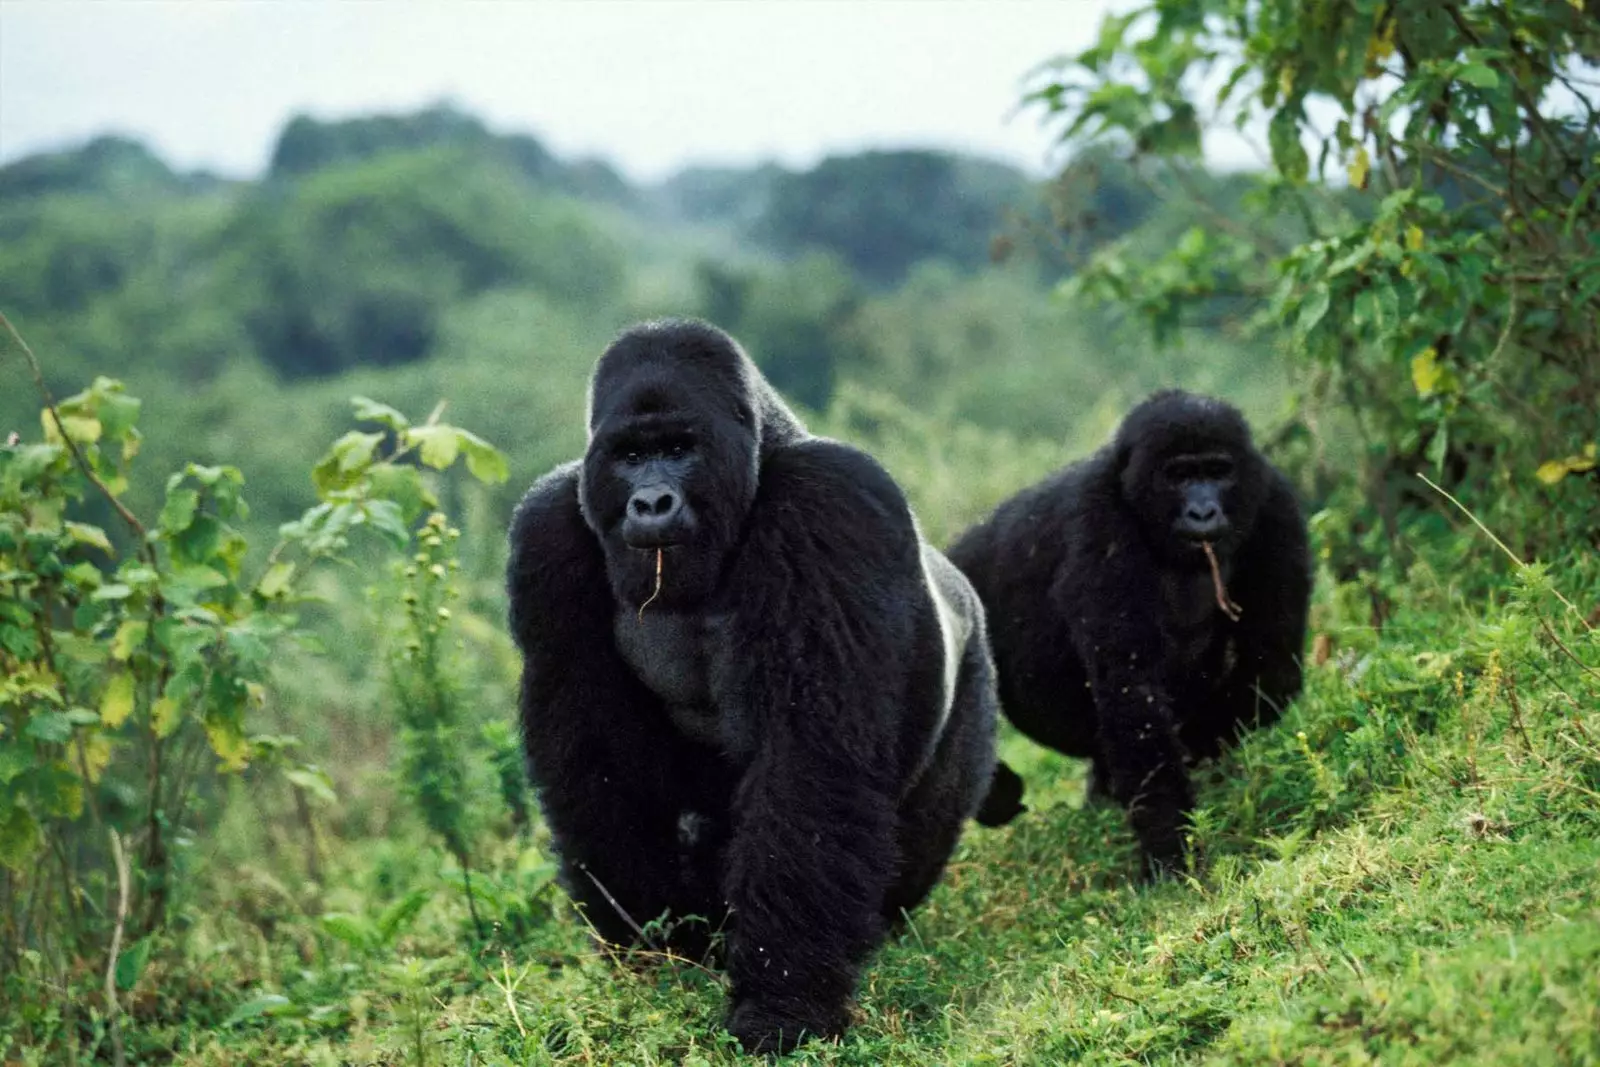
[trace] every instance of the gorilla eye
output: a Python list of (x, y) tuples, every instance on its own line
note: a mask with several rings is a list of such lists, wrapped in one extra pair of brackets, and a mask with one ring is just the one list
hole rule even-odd
[(686, 450), (682, 444), (673, 444), (668, 449), (668, 456), (673, 459), (678, 459), (682, 458)]
[(629, 449), (624, 455), (624, 461), (630, 464), (636, 464), (640, 462), (641, 457), (638, 451)]

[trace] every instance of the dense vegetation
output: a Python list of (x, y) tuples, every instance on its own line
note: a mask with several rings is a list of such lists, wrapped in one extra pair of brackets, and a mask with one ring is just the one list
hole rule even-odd
[[(449, 108), (341, 122), (291, 121), (258, 182), (176, 173), (139, 144), (114, 138), (0, 167), (0, 309), (14, 326), (0, 352), (0, 529), (0, 1059), (25, 1063), (731, 1063), (718, 975), (643, 953), (622, 968), (596, 954), (557, 891), (510, 727), (515, 677), (499, 586), (504, 521), (520, 487), (580, 446), (583, 378), (617, 327), (653, 313), (702, 313), (734, 331), (819, 430), (864, 443), (905, 483), (929, 536), (941, 543), (1006, 494), (1099, 442), (1129, 401), (1158, 383), (1214, 390), (1240, 402), (1306, 493), (1319, 560), (1307, 693), (1288, 716), (1205, 771), (1193, 834), (1205, 861), (1187, 881), (1137, 889), (1132, 839), (1115, 811), (1082, 806), (1081, 769), (1006, 734), (1006, 757), (1030, 776), (1032, 813), (1002, 831), (970, 831), (945, 883), (868, 974), (850, 1036), (795, 1058), (834, 1063), (1600, 1062), (1600, 423), (1599, 15), (1574, 2), (1164, 0), (1106, 23), (1095, 48), (1041, 74), (1032, 105), (1059, 116), (1075, 162), (1043, 186), (994, 163), (929, 152), (864, 153), (810, 169), (695, 170), (637, 189), (599, 161), (570, 162)], [(1207, 122), (1265, 130), (1271, 164), (1261, 174), (1209, 175), (1196, 155)]]

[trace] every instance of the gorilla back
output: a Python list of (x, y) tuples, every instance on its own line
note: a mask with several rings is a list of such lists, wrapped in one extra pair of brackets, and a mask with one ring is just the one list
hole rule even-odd
[[(1165, 390), (1132, 410), (1107, 448), (1011, 498), (951, 547), (950, 557), (972, 581), (988, 612), (1003, 709), (1012, 723), (1039, 743), (1093, 760), (1092, 793), (1108, 794), (1128, 809), (1150, 873), (1179, 865), (1183, 852), (1183, 822), (1193, 800), (1185, 763), (1215, 754), (1241, 727), (1269, 723), (1299, 691), (1311, 572), (1304, 521), (1288, 480), (1255, 449), (1241, 413), (1219, 400)], [(984, 822), (1003, 821), (1022, 789), (1018, 777), (1003, 765), (995, 775), (997, 800), (985, 806)]]
[(976, 811), (992, 775), (995, 701), (981, 606), (964, 578), (921, 539), (900, 489), (871, 458), (845, 445), (808, 435), (730, 336), (702, 323), (667, 320), (629, 329), (600, 357), (591, 386), (586, 454), (536, 482), (517, 509), (510, 532), (510, 625), (524, 660), (520, 705), (529, 768), (561, 856), (566, 888), (598, 932), (611, 942), (633, 942), (657, 918), (672, 949), (698, 958), (721, 929), (731, 986), (728, 1026), (747, 1048), (771, 1051), (842, 1030), (859, 968), (898, 913), (919, 903), (936, 882), (967, 818)]

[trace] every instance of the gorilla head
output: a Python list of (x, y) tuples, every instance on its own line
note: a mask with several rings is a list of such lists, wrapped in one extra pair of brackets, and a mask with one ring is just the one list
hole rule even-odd
[(1204, 545), (1209, 544), (1225, 559), (1249, 536), (1261, 506), (1267, 484), (1261, 458), (1252, 443), (1248, 425), (1238, 410), (1222, 401), (1177, 390), (1165, 390), (1152, 395), (1129, 413), (1118, 430), (1113, 447), (1123, 500), (1137, 517), (1153, 552), (1170, 563), (1204, 565)]
[(771, 391), (734, 339), (705, 323), (672, 320), (647, 323), (623, 333), (599, 359), (591, 385), (588, 446), (582, 465), (580, 496), (584, 520), (603, 544), (610, 583), (619, 602), (640, 605), (653, 595), (660, 552), (661, 587), (656, 603), (662, 607), (687, 607), (706, 597), (715, 586), (755, 498), (759, 466), (765, 453), (803, 433), (803, 427)]

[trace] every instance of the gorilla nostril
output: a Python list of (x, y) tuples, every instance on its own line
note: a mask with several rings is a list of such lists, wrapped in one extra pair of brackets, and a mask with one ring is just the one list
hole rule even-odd
[(636, 492), (629, 500), (628, 511), (633, 518), (643, 520), (667, 518), (677, 510), (678, 503), (675, 493), (668, 490), (656, 489), (647, 489)]

